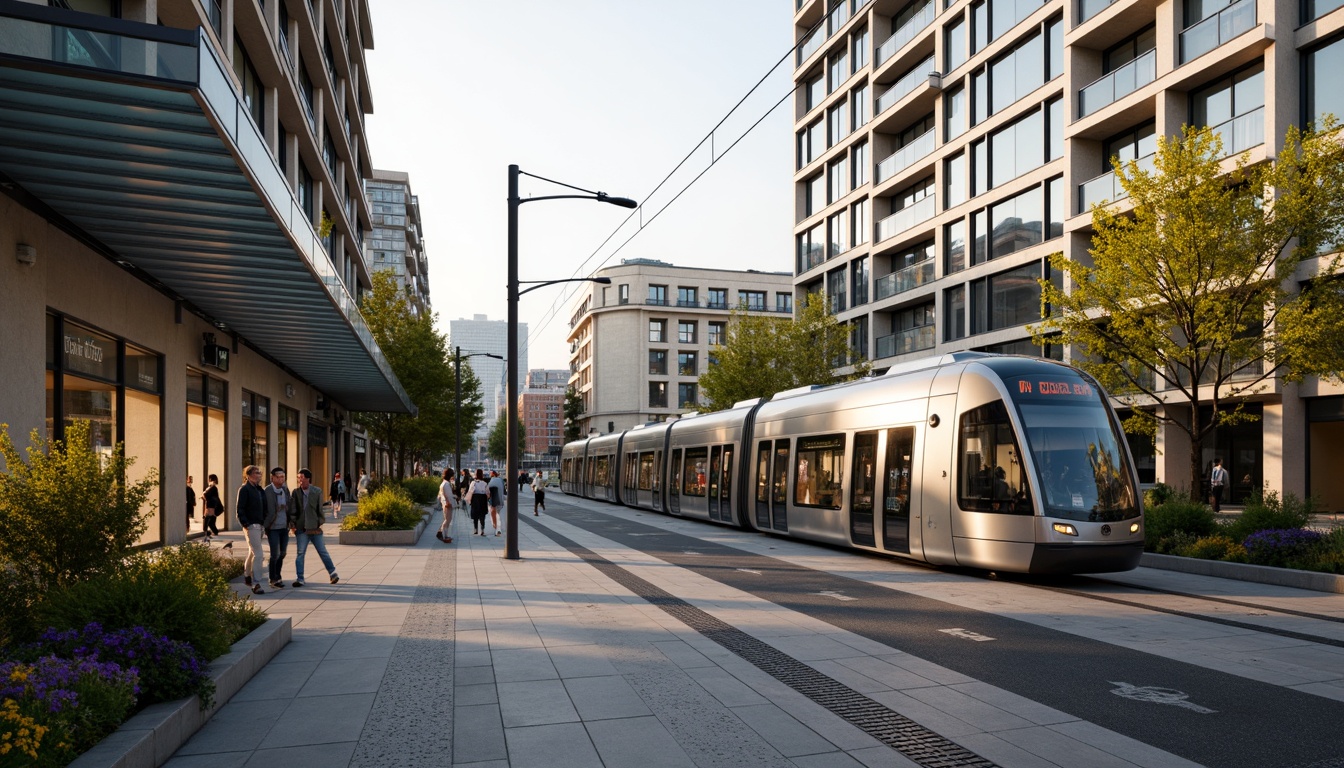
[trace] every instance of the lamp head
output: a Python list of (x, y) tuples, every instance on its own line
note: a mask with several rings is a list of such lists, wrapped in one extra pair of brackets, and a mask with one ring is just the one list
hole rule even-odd
[(604, 192), (598, 192), (596, 196), (597, 200), (619, 206), (620, 207), (632, 209), (637, 208), (639, 204), (633, 199), (622, 197), (613, 197)]
[(610, 277), (598, 277), (594, 278), (591, 278), (591, 281), (597, 284), (607, 285), (611, 284), (612, 281)]

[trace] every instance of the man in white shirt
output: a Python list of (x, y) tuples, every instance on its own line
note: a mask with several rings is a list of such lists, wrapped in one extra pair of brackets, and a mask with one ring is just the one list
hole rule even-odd
[(1228, 473), (1222, 466), (1221, 459), (1215, 458), (1210, 477), (1210, 501), (1213, 512), (1217, 515), (1220, 511), (1221, 499), (1224, 487), (1228, 484)]

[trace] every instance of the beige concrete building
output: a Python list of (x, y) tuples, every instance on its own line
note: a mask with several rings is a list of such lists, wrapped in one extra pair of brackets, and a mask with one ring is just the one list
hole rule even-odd
[(378, 469), (365, 438), (350, 428), (349, 411), (407, 411), (413, 407), (369, 333), (355, 300), (370, 281), (362, 245), (371, 220), (361, 189), (370, 162), (362, 125), (372, 106), (363, 53), (374, 44), (365, 0), (246, 2), (239, 0), (81, 0), (73, 11), (30, 2), (0, 7), (0, 206), (0, 340), (0, 418), (23, 445), (30, 431), (59, 439), (74, 418), (92, 421), (94, 448), (104, 451), (124, 441), (138, 477), (157, 470), (161, 481), (144, 543), (174, 543), (199, 530), (200, 514), (189, 529), (184, 509), (187, 476), (201, 493), (209, 473), (217, 474), (228, 511), (221, 523), (233, 527), (234, 496), (243, 465), (282, 466), (291, 476), (306, 465), (324, 489), (335, 470)]
[(741, 305), (754, 312), (792, 316), (795, 290), (789, 273), (723, 270), (681, 267), (650, 259), (632, 259), (596, 272), (595, 276), (611, 278), (611, 285), (595, 285), (579, 294), (570, 321), (571, 385), (583, 399), (585, 416), (580, 430), (607, 433), (694, 410), (701, 401), (697, 379), (706, 370), (712, 348), (722, 343), (731, 311)]
[[(1250, 151), (1252, 162), (1272, 156), (1289, 127), (1327, 112), (1344, 116), (1344, 96), (1327, 73), (1344, 64), (1344, 8), (1338, 0), (1113, 0), (911, 0), (796, 0), (794, 20), (799, 45), (796, 54), (796, 288), (828, 293), (861, 350), (881, 369), (906, 359), (966, 349), (1037, 354), (1025, 327), (1040, 319), (1038, 278), (1051, 278), (1046, 255), (1058, 251), (1084, 258), (1090, 241), (1089, 203), (1121, 196), (1108, 160), (1151, 157), (1159, 135), (1175, 136), (1186, 123), (1219, 130), (1229, 152)], [(1221, 455), (1233, 480), (1234, 502), (1257, 486), (1319, 495), (1329, 509), (1344, 510), (1344, 491), (1330, 479), (1344, 473), (1344, 389), (1311, 381), (1299, 386), (1276, 382), (1246, 406), (1262, 420), (1221, 430), (1206, 446), (1205, 465)], [(1168, 430), (1153, 448), (1134, 444), (1145, 482), (1184, 475), (1188, 446)]]

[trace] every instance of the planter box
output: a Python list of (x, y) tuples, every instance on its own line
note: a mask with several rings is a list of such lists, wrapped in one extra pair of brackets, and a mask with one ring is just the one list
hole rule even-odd
[(118, 729), (70, 764), (70, 768), (156, 768), (164, 764), (187, 741), (291, 640), (292, 619), (271, 619), (232, 646), (231, 651), (211, 662), (210, 673), (217, 687), (212, 708), (202, 710), (197, 696), (153, 705), (135, 714)]
[(1230, 579), (1275, 585), (1323, 592), (1344, 593), (1344, 576), (1317, 572), (1183, 557), (1144, 552), (1140, 566)]
[(352, 531), (340, 530), (338, 543), (342, 545), (355, 545), (412, 546), (416, 544), (421, 534), (427, 526), (429, 518), (426, 514), (413, 530)]

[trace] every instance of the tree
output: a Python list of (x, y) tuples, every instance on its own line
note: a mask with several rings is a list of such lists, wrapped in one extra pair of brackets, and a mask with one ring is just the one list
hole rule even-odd
[[(1344, 366), (1344, 295), (1341, 291), (1340, 256), (1317, 256), (1344, 241), (1344, 152), (1330, 117), (1319, 132), (1290, 130), (1276, 161), (1249, 166), (1246, 155), (1225, 161), (1220, 137), (1213, 131), (1187, 128), (1181, 137), (1160, 138), (1153, 171), (1116, 163), (1116, 173), (1134, 208), (1124, 215), (1103, 204), (1092, 208), (1093, 237), (1090, 261), (1071, 261), (1056, 253), (1050, 259), (1055, 270), (1069, 278), (1066, 286), (1041, 280), (1043, 305), (1051, 314), (1031, 331), (1035, 342), (1076, 346), (1074, 362), (1134, 410), (1124, 427), (1132, 433), (1154, 435), (1160, 424), (1183, 431), (1190, 441), (1188, 487), (1194, 488), (1202, 476), (1202, 446), (1216, 426), (1254, 418), (1243, 412), (1241, 396), (1259, 391), (1277, 375), (1293, 381), (1312, 374), (1337, 379)], [(1299, 285), (1299, 267), (1316, 275)], [(1212, 419), (1202, 418), (1202, 405), (1211, 405)]]
[[(377, 344), (418, 411), (416, 415), (372, 412), (359, 413), (354, 417), (369, 430), (370, 435), (387, 446), (392, 455), (394, 472), (400, 479), (415, 460), (428, 461), (452, 451), (457, 412), (455, 377), (452, 357), (448, 350), (445, 337), (434, 329), (435, 318), (431, 313), (413, 313), (406, 294), (393, 273), (381, 271), (373, 273), (373, 290), (365, 294), (361, 302), (361, 310)], [(469, 436), (479, 427), (483, 414), (479, 384), (468, 368), (463, 371), (461, 422), (462, 433)]]
[(579, 439), (581, 435), (579, 421), (585, 412), (582, 398), (572, 386), (566, 389), (563, 406), (564, 428), (564, 441), (568, 443)]
[[(727, 408), (742, 400), (773, 395), (777, 392), (811, 384), (824, 384), (861, 378), (871, 370), (871, 364), (851, 349), (847, 331), (829, 311), (829, 302), (818, 292), (811, 295), (796, 319), (776, 318), (749, 314), (744, 307), (733, 310), (727, 330), (727, 342), (711, 351), (711, 364), (698, 380), (705, 402), (700, 411), (706, 412)], [(853, 372), (837, 375), (834, 370), (849, 364)]]
[[(500, 418), (496, 423), (489, 434), (487, 448), (488, 455), (500, 461), (505, 461), (507, 457), (506, 449), (507, 441), (506, 431), (507, 427), (507, 418)], [(519, 457), (525, 452), (525, 430), (521, 419), (518, 423), (517, 439), (518, 437), (517, 450)]]

